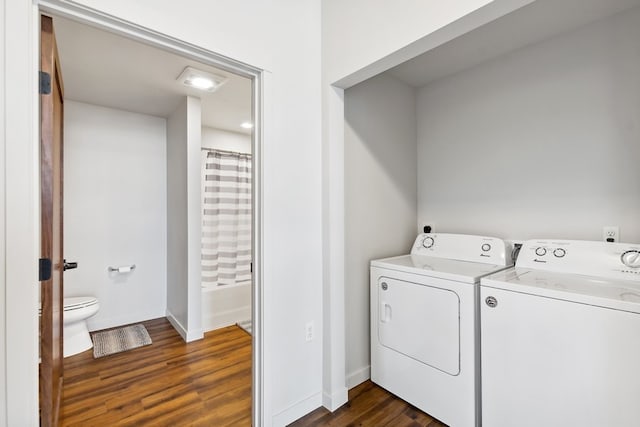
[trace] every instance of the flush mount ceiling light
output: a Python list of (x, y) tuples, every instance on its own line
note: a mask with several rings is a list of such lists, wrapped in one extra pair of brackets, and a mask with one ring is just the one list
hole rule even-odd
[(206, 72), (187, 66), (176, 80), (186, 86), (209, 92), (214, 92), (227, 81), (226, 77)]
[(253, 124), (249, 122), (242, 122), (240, 126), (245, 129), (251, 129), (253, 128)]

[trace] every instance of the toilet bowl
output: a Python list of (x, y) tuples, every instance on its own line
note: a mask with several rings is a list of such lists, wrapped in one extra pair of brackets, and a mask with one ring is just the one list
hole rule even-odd
[(74, 355), (92, 348), (93, 344), (89, 334), (86, 320), (97, 313), (99, 309), (99, 303), (97, 298), (89, 296), (81, 296), (77, 297), (70, 297), (64, 298), (63, 325), (63, 356), (66, 357)]

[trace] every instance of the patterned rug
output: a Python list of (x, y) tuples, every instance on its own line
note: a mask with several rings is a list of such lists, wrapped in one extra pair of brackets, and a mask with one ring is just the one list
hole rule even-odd
[(250, 320), (244, 320), (246, 321), (241, 321), (236, 323), (237, 326), (244, 330), (250, 335), (252, 335), (252, 321)]
[(91, 337), (94, 345), (93, 350), (94, 358), (98, 358), (151, 344), (152, 341), (144, 325), (137, 324), (115, 329), (93, 333)]

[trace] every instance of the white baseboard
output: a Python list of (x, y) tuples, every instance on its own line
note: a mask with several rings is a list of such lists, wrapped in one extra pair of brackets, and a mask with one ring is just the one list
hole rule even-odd
[(347, 386), (336, 391), (332, 394), (325, 392), (323, 393), (322, 406), (323, 406), (330, 411), (333, 412), (339, 408), (343, 405), (348, 402), (348, 391)]
[(293, 422), (322, 406), (322, 398), (321, 393), (317, 393), (297, 403), (285, 410), (273, 416), (272, 427), (283, 427)]
[(347, 382), (347, 388), (350, 389), (370, 379), (370, 365), (360, 369), (347, 375), (346, 384)]
[(168, 309), (166, 312), (166, 317), (171, 324), (177, 332), (178, 332), (185, 342), (187, 341), (187, 331), (182, 325)]
[(203, 329), (199, 328), (201, 329), (189, 330), (187, 331), (187, 335), (186, 342), (190, 342), (202, 339), (204, 338), (204, 333)]
[(98, 316), (88, 319), (87, 324), (89, 331), (96, 331), (140, 322), (164, 317), (163, 312), (152, 311), (147, 312), (130, 314), (122, 316), (106, 318), (101, 318)]
[(201, 339), (205, 336), (202, 329), (188, 330), (181, 324), (171, 312), (167, 309), (166, 313), (166, 317), (173, 327), (178, 332), (185, 342), (189, 342)]

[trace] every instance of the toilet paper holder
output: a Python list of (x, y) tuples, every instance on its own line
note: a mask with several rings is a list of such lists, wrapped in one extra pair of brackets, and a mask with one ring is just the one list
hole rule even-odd
[(108, 272), (111, 273), (126, 273), (134, 271), (136, 267), (135, 263), (131, 265), (121, 266), (117, 267), (113, 267), (109, 266), (108, 268)]

